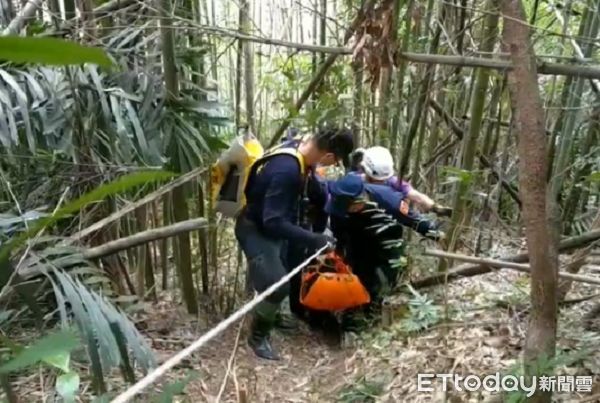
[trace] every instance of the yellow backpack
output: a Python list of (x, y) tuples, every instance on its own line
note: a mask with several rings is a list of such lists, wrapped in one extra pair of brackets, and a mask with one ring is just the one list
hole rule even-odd
[(237, 136), (228, 149), (223, 152), (211, 169), (212, 199), (216, 210), (226, 217), (235, 218), (246, 204), (245, 191), (246, 185), (253, 166), (275, 155), (288, 154), (296, 157), (299, 163), (302, 175), (306, 173), (306, 169), (302, 155), (298, 153), (297, 148), (286, 147), (282, 144), (265, 152), (259, 140), (247, 129), (243, 134)]

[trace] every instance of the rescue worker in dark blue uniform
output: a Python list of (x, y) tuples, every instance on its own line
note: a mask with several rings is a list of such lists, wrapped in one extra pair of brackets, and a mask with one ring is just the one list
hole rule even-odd
[[(287, 262), (286, 244), (301, 245), (312, 252), (334, 242), (333, 238), (307, 230), (297, 225), (299, 205), (306, 189), (306, 175), (316, 163), (328, 165), (347, 159), (353, 148), (352, 134), (349, 130), (334, 128), (325, 128), (296, 144), (280, 146), (293, 152), (269, 152), (252, 166), (245, 190), (246, 206), (236, 221), (235, 235), (248, 261), (250, 282), (255, 290), (262, 292), (283, 277), (291, 267)], [(289, 286), (283, 286), (257, 306), (253, 316), (248, 343), (258, 357), (269, 359), (279, 359), (278, 353), (273, 349), (270, 340), (270, 333), (275, 325), (281, 302), (289, 293)]]
[(437, 225), (421, 216), (412, 216), (403, 210), (403, 194), (388, 186), (364, 183), (360, 175), (351, 172), (338, 181), (327, 183), (330, 197), (325, 208), (330, 215), (331, 228), (337, 240), (337, 250), (345, 259), (371, 295), (372, 304), (367, 308), (367, 313), (374, 313), (373, 308), (377, 308), (386, 292), (394, 288), (401, 273), (396, 264), (404, 255), (404, 248), (401, 240), (403, 231), (402, 226), (408, 226), (428, 238), (437, 239)]
[[(312, 169), (308, 172), (305, 184), (305, 190), (299, 204), (298, 213), (294, 223), (304, 229), (316, 233), (323, 234), (327, 226), (328, 216), (324, 209), (327, 198), (327, 190), (326, 181), (320, 179), (316, 173), (318, 169)], [(297, 273), (289, 282), (289, 308), (296, 318), (307, 321), (311, 325), (319, 321), (320, 314), (309, 315), (307, 310), (300, 302), (301, 280), (301, 273)], [(287, 243), (285, 262), (289, 270), (296, 267), (313, 254), (313, 250), (300, 243)], [(282, 142), (282, 146), (289, 147), (298, 147), (303, 137), (297, 128), (289, 128), (286, 138)], [(297, 321), (283, 314), (278, 314), (276, 323), (276, 327), (286, 330), (297, 330)], [(341, 163), (348, 165), (347, 156), (343, 156)]]

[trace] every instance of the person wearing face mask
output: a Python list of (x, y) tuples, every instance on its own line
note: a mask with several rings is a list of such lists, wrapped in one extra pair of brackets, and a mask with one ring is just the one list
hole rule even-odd
[[(235, 230), (236, 237), (248, 261), (250, 282), (256, 291), (262, 292), (283, 277), (290, 268), (286, 261), (286, 250), (287, 244), (301, 245), (312, 253), (325, 246), (335, 244), (335, 239), (327, 235), (313, 232), (302, 227), (298, 222), (298, 214), (307, 190), (307, 179), (316, 164), (331, 165), (347, 159), (353, 148), (352, 134), (348, 129), (327, 127), (319, 130), (316, 134), (284, 142), (274, 149), (267, 151), (263, 157), (254, 163), (249, 173), (245, 189), (246, 205), (237, 218)], [(270, 342), (270, 334), (277, 321), (281, 303), (289, 293), (289, 285), (281, 287), (258, 306), (254, 311), (248, 343), (258, 357), (275, 360), (280, 358)]]

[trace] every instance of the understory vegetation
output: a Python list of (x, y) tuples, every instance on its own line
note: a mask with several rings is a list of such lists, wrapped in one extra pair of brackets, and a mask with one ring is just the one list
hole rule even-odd
[(381, 321), (362, 334), (347, 334), (341, 346), (332, 346), (307, 328), (295, 335), (276, 335), (286, 358), (279, 367), (261, 363), (244, 350), (245, 319), (186, 359), (142, 394), (139, 401), (397, 401), (525, 401), (523, 393), (418, 392), (417, 373), (586, 375), (595, 380), (590, 392), (536, 393), (531, 401), (600, 401), (600, 308), (598, 304), (600, 217), (600, 0), (446, 0), (256, 0), (152, 0), (0, 0), (0, 350), (0, 401), (109, 401), (244, 304), (251, 295), (246, 286), (246, 263), (234, 237), (232, 221), (214, 212), (210, 166), (244, 125), (267, 147), (278, 143), (291, 127), (311, 132), (325, 122), (351, 127), (357, 146), (383, 145), (393, 152), (397, 172), (416, 188), (454, 210), (442, 225), (448, 237), (438, 244), (406, 231), (405, 281), (384, 305)]

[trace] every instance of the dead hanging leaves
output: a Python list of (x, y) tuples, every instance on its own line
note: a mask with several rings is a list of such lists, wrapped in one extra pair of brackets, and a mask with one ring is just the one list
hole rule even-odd
[(379, 83), (382, 69), (392, 68), (394, 64), (396, 49), (398, 48), (394, 33), (394, 0), (383, 0), (381, 5), (367, 12), (362, 23), (356, 30), (355, 39), (356, 43), (353, 54), (353, 62), (361, 66), (367, 71), (372, 91), (376, 89)]

